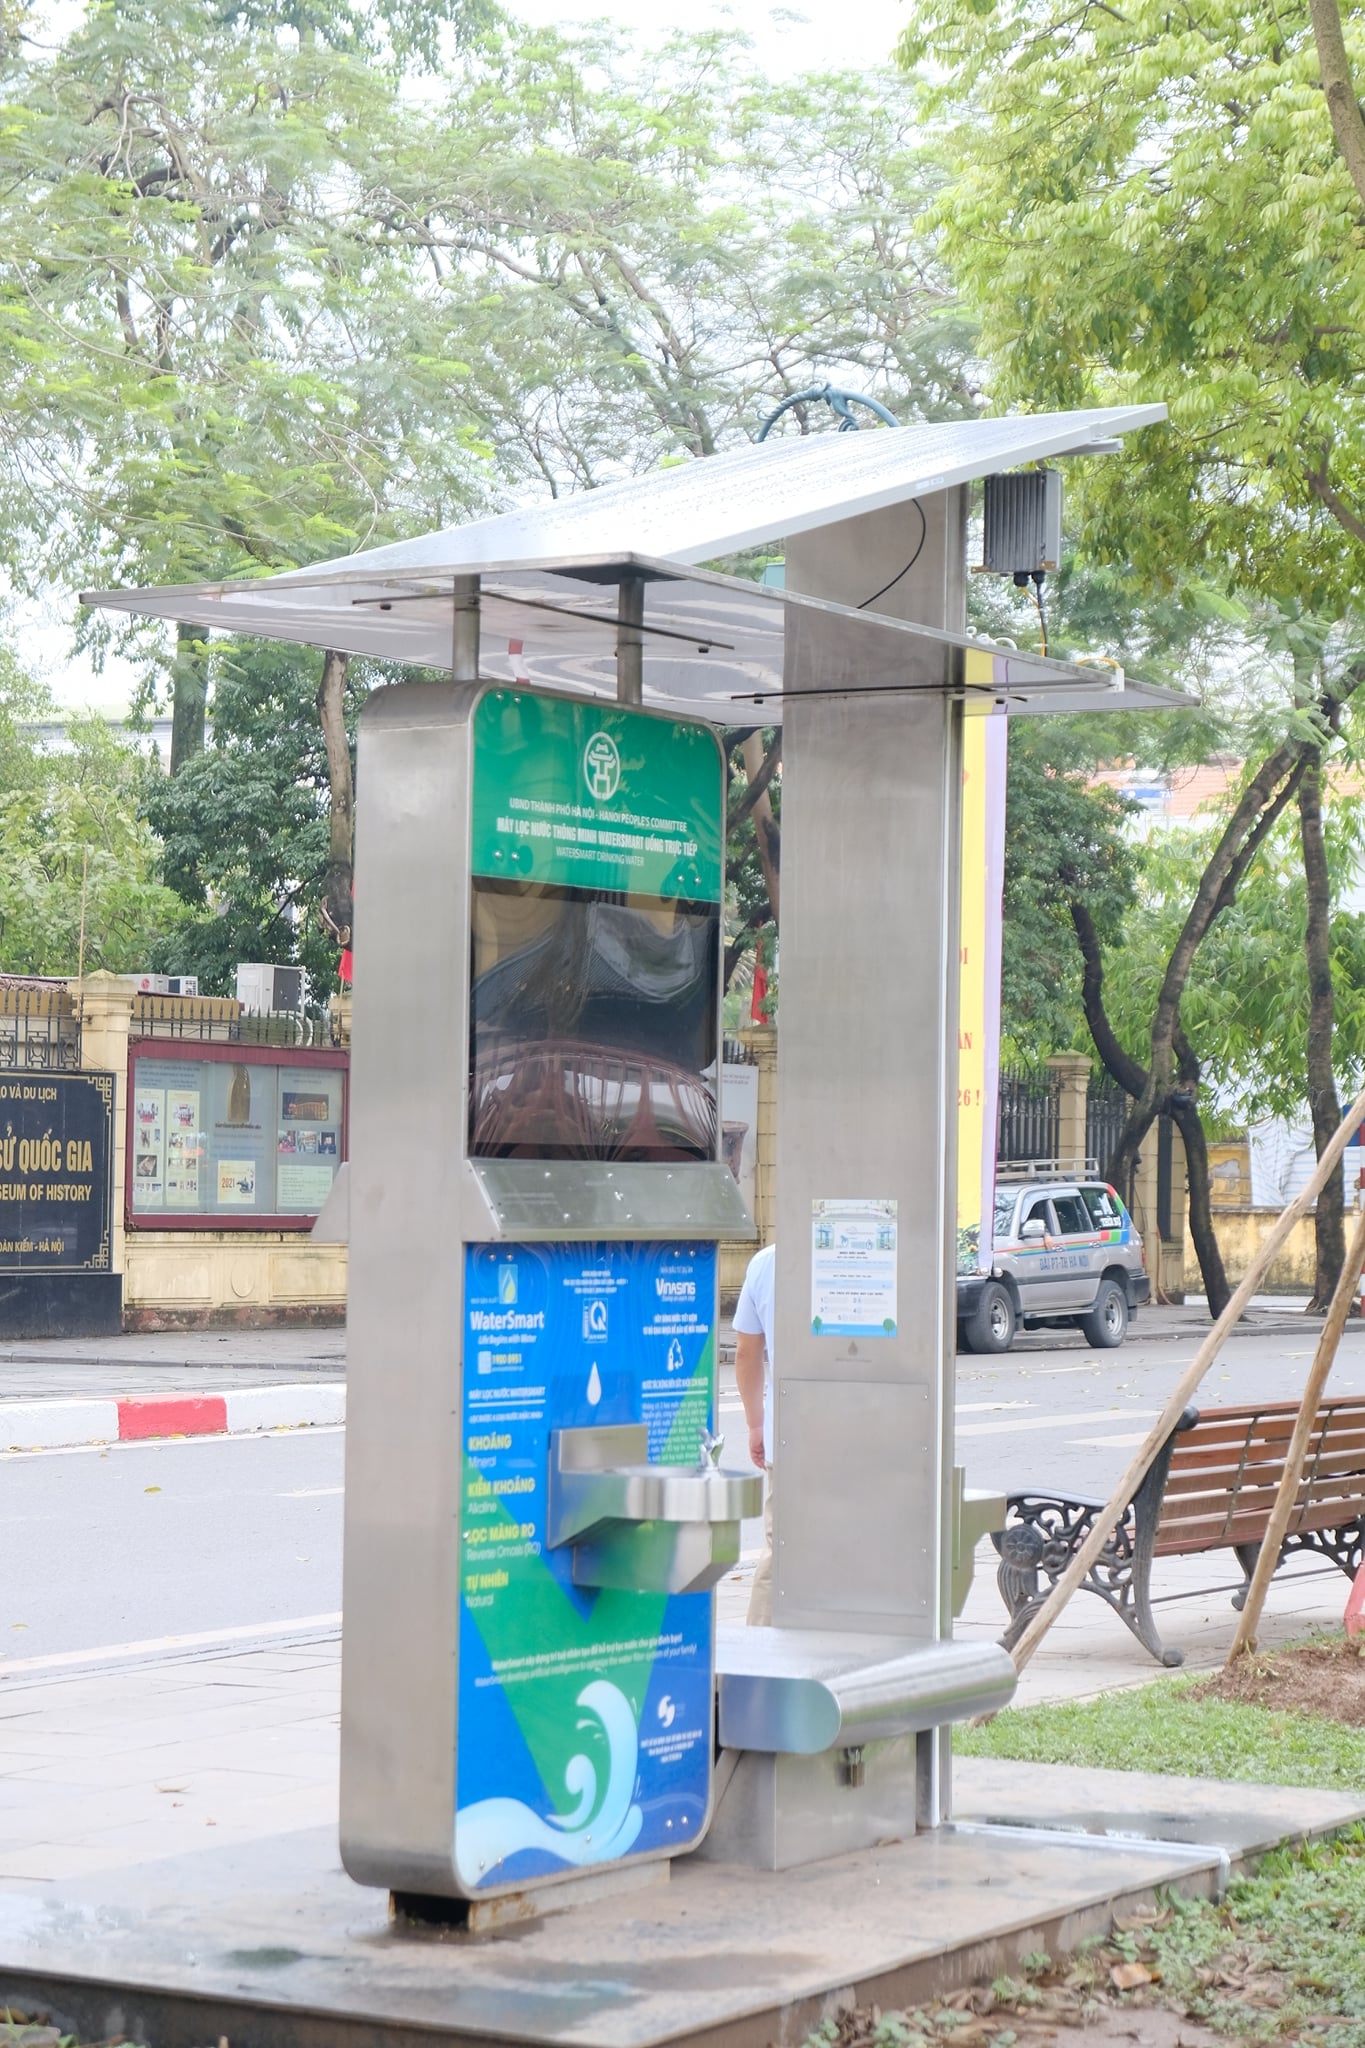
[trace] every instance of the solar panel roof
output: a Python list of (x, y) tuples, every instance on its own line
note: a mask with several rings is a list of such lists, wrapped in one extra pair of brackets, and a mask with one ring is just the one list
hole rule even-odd
[[(995, 645), (712, 573), (695, 565), (764, 539), (781, 539), (1035, 459), (1070, 453), (1164, 418), (1164, 406), (1142, 406), (821, 435), (769, 442), (281, 575), (232, 582), (86, 593), (85, 602), (229, 633), (298, 642), (420, 667), (450, 668), (454, 577), (478, 572), (482, 579), (482, 673), (606, 696), (615, 693), (615, 586), (625, 574), (645, 581), (644, 701), (725, 722), (781, 721), (786, 623), (796, 614), (842, 621), (844, 639), (859, 668), (856, 687), (966, 691), (993, 696), (1010, 710), (1157, 708), (1188, 701), (1175, 694)], [(988, 661), (964, 664), (964, 650), (975, 647)]]

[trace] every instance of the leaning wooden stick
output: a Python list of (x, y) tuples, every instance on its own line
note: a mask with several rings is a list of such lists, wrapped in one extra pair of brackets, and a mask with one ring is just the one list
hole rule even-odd
[(1361, 1209), (1314, 1356), (1274, 1502), (1228, 1659), (1229, 1667), (1240, 1654), (1255, 1651), (1257, 1631), (1269, 1585), (1277, 1567), (1302, 1476), (1307, 1450), (1344, 1327), (1356, 1295), (1365, 1258), (1365, 1208)]
[(1228, 1303), (1165, 1404), (1164, 1409), (1103, 1509), (1098, 1513), (1090, 1532), (1050, 1591), (1048, 1598), (1015, 1644), (1012, 1654), (1017, 1671), (1022, 1671), (1075, 1590), (1083, 1583), (1190, 1399), (1218, 1355), (1227, 1333), (1236, 1323), (1268, 1267), (1299, 1218), (1306, 1213), (1339, 1161), (1351, 1134), (1365, 1118), (1365, 1093), (1362, 1089), (1321, 1158), (1311, 1179), (1276, 1221)]

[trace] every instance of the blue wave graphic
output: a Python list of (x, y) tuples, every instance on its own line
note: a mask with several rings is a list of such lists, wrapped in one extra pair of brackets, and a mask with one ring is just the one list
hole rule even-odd
[(577, 1705), (595, 1716), (607, 1740), (609, 1766), (607, 1786), (599, 1804), (597, 1771), (586, 1754), (575, 1755), (565, 1769), (565, 1788), (577, 1802), (571, 1814), (546, 1818), (521, 1801), (509, 1798), (486, 1798), (456, 1812), (455, 1863), (462, 1882), (471, 1889), (495, 1881), (500, 1864), (519, 1852), (534, 1849), (571, 1868), (602, 1863), (624, 1856), (635, 1843), (643, 1823), (642, 1811), (633, 1798), (637, 1774), (638, 1728), (630, 1704), (617, 1686), (605, 1680), (594, 1680), (578, 1696)]

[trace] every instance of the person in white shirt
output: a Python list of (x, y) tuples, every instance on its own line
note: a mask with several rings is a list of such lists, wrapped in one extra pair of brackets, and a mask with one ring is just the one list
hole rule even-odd
[(749, 1625), (770, 1626), (772, 1621), (773, 1499), (772, 1442), (772, 1384), (775, 1246), (767, 1245), (750, 1261), (733, 1319), (736, 1336), (736, 1379), (748, 1429), (748, 1444), (752, 1462), (767, 1472), (764, 1518), (765, 1549), (754, 1576), (746, 1619)]

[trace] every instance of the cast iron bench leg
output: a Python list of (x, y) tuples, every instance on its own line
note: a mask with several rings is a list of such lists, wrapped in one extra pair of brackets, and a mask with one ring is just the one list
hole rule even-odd
[(1234, 1610), (1239, 1612), (1243, 1610), (1263, 1544), (1258, 1542), (1234, 1545), (1235, 1554), (1244, 1575), (1244, 1584), (1233, 1594), (1231, 1604)]
[[(1010, 1496), (1007, 1528), (992, 1538), (1001, 1558), (996, 1580), (1011, 1619), (1001, 1640), (1006, 1649), (1014, 1646), (1089, 1532), (1100, 1502), (1067, 1495), (1029, 1495)], [(1164, 1461), (1151, 1472), (1080, 1588), (1101, 1598), (1152, 1656), (1169, 1669), (1183, 1664), (1183, 1652), (1162, 1643), (1150, 1605), (1150, 1578), (1156, 1518), (1165, 1474)]]

